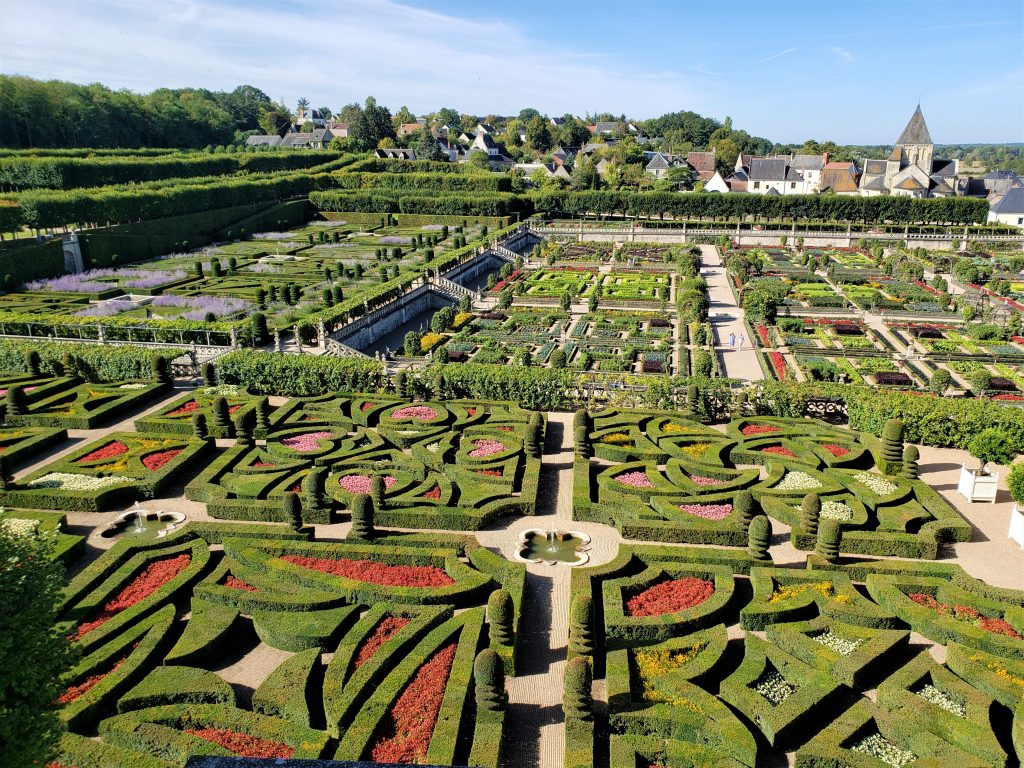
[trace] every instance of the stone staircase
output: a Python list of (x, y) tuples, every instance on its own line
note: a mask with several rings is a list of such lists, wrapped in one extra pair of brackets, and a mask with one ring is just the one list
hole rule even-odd
[(325, 339), (325, 355), (339, 357), (349, 357), (369, 359), (368, 355), (328, 336)]
[(432, 289), (456, 301), (460, 301), (464, 297), (473, 297), (473, 292), (466, 288), (452, 281), (440, 276), (430, 278), (429, 285)]

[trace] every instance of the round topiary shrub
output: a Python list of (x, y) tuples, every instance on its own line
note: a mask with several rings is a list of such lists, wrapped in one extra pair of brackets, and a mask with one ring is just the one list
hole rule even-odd
[(905, 446), (902, 457), (902, 474), (904, 478), (911, 480), (917, 480), (919, 473), (918, 461), (920, 456), (918, 448), (912, 444)]
[(475, 698), (478, 709), (497, 712), (506, 708), (508, 698), (505, 686), (505, 672), (503, 663), (497, 653), (491, 649), (485, 649), (479, 652), (474, 661)]
[(831, 562), (838, 560), (840, 553), (842, 530), (838, 522), (833, 520), (827, 520), (822, 522), (819, 527), (815, 549), (815, 553), (824, 560)]
[(986, 428), (973, 437), (968, 445), (968, 450), (973, 457), (979, 460), (981, 473), (986, 473), (988, 463), (996, 463), (1006, 465), (1010, 464), (1016, 456), (1016, 452), (1005, 434), (996, 428)]
[(302, 528), (302, 514), (301, 503), (298, 494), (290, 491), (283, 494), (282, 509), (282, 516), (284, 521), (290, 524), (293, 530), (298, 531)]
[(514, 613), (514, 606), (509, 592), (504, 589), (497, 589), (489, 596), (487, 604), (487, 617), (491, 642), (500, 645), (512, 645), (514, 637), (513, 627)]
[(760, 561), (771, 561), (769, 550), (771, 534), (771, 524), (766, 515), (761, 514), (753, 518), (748, 527), (748, 546), (747, 551), (751, 558)]
[(350, 536), (362, 539), (370, 539), (374, 534), (374, 510), (371, 498), (366, 494), (356, 494), (351, 501), (351, 525)]
[(565, 667), (564, 680), (563, 713), (568, 721), (589, 721), (593, 720), (592, 671), (589, 661), (584, 657), (576, 657), (567, 662)]
[(580, 595), (573, 599), (570, 606), (569, 633), (568, 649), (572, 655), (592, 656), (595, 651), (595, 644), (593, 626), (593, 599), (588, 595)]
[(812, 492), (805, 495), (801, 504), (801, 526), (807, 535), (814, 536), (817, 534), (821, 509), (821, 503), (820, 498), (817, 493)]

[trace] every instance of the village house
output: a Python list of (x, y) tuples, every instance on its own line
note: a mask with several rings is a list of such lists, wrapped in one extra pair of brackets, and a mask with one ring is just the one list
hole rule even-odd
[(1010, 189), (1002, 196), (991, 204), (987, 219), (991, 223), (1000, 223), (1024, 228), (1024, 187), (1017, 186)]
[(246, 146), (261, 146), (310, 149), (326, 149), (335, 135), (329, 128), (318, 128), (308, 133), (292, 131), (286, 133), (282, 136), (274, 135), (269, 136), (263, 135), (253, 135), (246, 138)]

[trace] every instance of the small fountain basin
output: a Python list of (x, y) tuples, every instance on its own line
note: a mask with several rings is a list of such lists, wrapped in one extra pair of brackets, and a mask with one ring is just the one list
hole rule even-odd
[(180, 527), (186, 520), (186, 516), (178, 512), (153, 511), (137, 508), (120, 514), (99, 534), (105, 538), (122, 538), (129, 537), (144, 540), (153, 540), (161, 538)]
[(579, 531), (568, 531), (533, 529), (527, 529), (520, 534), (515, 559), (520, 562), (531, 563), (546, 563), (551, 565), (561, 563), (571, 567), (586, 564), (589, 560), (588, 550), (591, 539), (589, 535)]

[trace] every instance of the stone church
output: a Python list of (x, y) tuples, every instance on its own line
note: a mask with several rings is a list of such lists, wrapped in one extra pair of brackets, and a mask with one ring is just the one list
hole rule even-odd
[(894, 149), (886, 159), (865, 159), (858, 191), (862, 196), (899, 195), (919, 198), (955, 196), (962, 184), (958, 176), (958, 161), (934, 158), (934, 146), (919, 104), (896, 143)]

